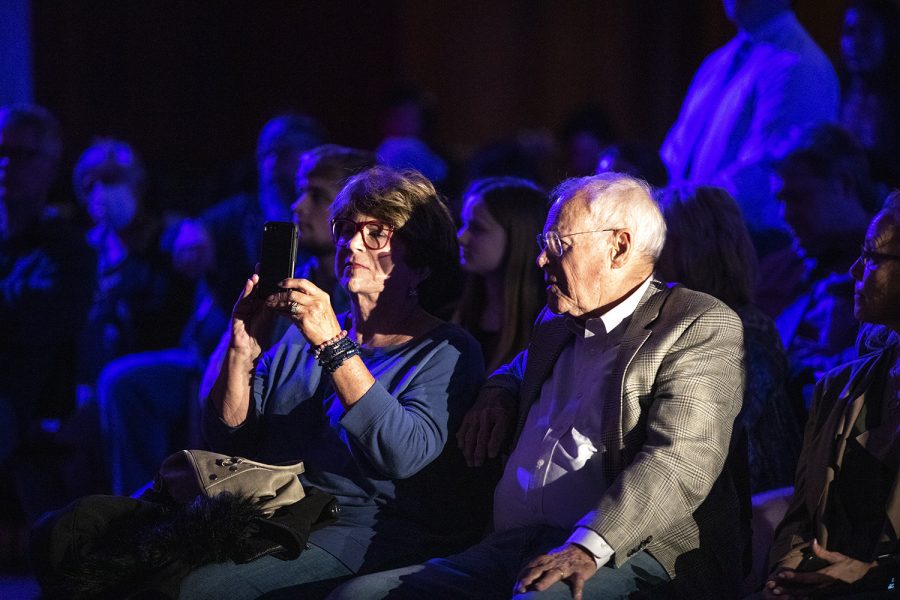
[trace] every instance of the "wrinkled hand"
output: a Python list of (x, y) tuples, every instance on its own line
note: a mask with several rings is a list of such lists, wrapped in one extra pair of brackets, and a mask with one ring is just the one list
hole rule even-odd
[(813, 591), (824, 591), (830, 587), (841, 587), (855, 583), (867, 575), (876, 563), (866, 563), (849, 557), (841, 553), (823, 549), (816, 540), (812, 540), (811, 549), (814, 555), (830, 563), (829, 565), (816, 571), (800, 572), (790, 569), (784, 569), (776, 572), (766, 584), (765, 590), (772, 597), (782, 598), (801, 597), (809, 594)]
[(252, 292), (259, 281), (258, 275), (254, 274), (247, 280), (233, 309), (231, 324), (231, 335), (229, 343), (229, 349), (237, 351), (253, 359), (261, 354), (271, 339), (274, 325), (274, 315), (265, 306), (264, 301)]
[[(289, 278), (280, 282), (279, 286), (285, 290), (272, 295), (266, 301), (267, 306), (280, 313), (292, 319), (296, 326), (312, 346), (317, 346), (337, 336), (342, 331), (332, 307), (329, 295), (308, 280)], [(293, 305), (297, 308), (292, 310)]]
[(197, 279), (206, 273), (212, 268), (215, 258), (215, 248), (213, 240), (206, 228), (201, 223), (190, 220), (184, 220), (180, 225), (173, 243), (172, 254), (173, 265), (176, 271), (192, 279)]
[(462, 451), (468, 466), (473, 467), (482, 466), (486, 457), (495, 458), (512, 433), (515, 423), (515, 398), (507, 391), (495, 388), (485, 388), (480, 392), (476, 401), (464, 417), (456, 436), (458, 446)]
[(513, 594), (524, 593), (528, 591), (543, 591), (559, 581), (563, 581), (570, 587), (574, 600), (581, 600), (585, 582), (597, 572), (596, 562), (593, 556), (584, 549), (576, 545), (568, 543), (534, 559), (527, 564), (520, 573), (514, 588)]

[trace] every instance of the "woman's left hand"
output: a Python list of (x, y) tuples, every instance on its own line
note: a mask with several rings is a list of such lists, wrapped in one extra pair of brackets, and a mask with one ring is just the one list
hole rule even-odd
[(817, 557), (827, 561), (829, 565), (815, 571), (805, 572), (786, 570), (776, 573), (773, 578), (775, 583), (774, 588), (780, 588), (784, 595), (790, 594), (800, 596), (808, 595), (810, 590), (827, 588), (844, 584), (854, 584), (868, 574), (875, 564), (862, 562), (851, 558), (839, 552), (824, 550), (814, 538), (811, 544), (812, 553)]
[(284, 280), (279, 284), (284, 290), (269, 297), (267, 301), (268, 306), (291, 319), (312, 346), (317, 346), (337, 336), (342, 331), (332, 308), (329, 295), (308, 280), (289, 278)]

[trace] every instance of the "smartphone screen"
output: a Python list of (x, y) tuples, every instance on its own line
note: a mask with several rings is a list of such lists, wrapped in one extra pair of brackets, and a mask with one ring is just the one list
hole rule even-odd
[(295, 266), (297, 250), (297, 226), (291, 222), (270, 221), (264, 223), (259, 261), (260, 262), (259, 281), (257, 289), (261, 297), (265, 298), (279, 291), (278, 283), (285, 278), (293, 277)]

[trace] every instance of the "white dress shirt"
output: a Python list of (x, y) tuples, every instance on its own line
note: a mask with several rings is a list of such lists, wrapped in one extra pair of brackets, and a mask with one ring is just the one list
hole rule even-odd
[[(602, 470), (602, 455), (605, 450), (598, 440), (602, 430), (600, 398), (610, 376), (621, 338), (634, 311), (651, 282), (649, 278), (622, 302), (599, 317), (585, 322), (583, 326), (573, 319), (566, 323), (576, 334), (557, 359), (551, 376), (545, 381), (538, 400), (529, 410), (524, 427), (495, 492), (494, 524), (497, 531), (537, 524), (571, 529), (587, 513), (595, 509), (599, 498), (607, 486)], [(588, 549), (597, 559), (599, 568), (613, 553), (613, 549), (594, 531), (579, 526), (569, 541)]]

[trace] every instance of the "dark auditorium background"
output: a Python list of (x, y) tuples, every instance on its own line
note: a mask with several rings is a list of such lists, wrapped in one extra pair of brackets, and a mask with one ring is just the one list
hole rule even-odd
[[(31, 3), (34, 100), (52, 110), (63, 122), (65, 138), (63, 173), (68, 173), (78, 153), (98, 134), (130, 140), (142, 153), (156, 179), (154, 197), (161, 206), (194, 212), (220, 197), (218, 177), (246, 158), (252, 178), (252, 152), (259, 127), (270, 116), (285, 110), (306, 112), (322, 120), (333, 142), (371, 148), (378, 144), (380, 111), (387, 94), (398, 84), (414, 84), (437, 98), (433, 144), (454, 158), (465, 159), (477, 146), (523, 129), (553, 132), (569, 112), (588, 103), (598, 103), (608, 111), (618, 135), (658, 145), (675, 118), (690, 79), (703, 57), (733, 36), (734, 28), (724, 17), (720, 0), (506, 0), (441, 2), (414, 0), (389, 0), (373, 2), (277, 0), (257, 1), (141, 1), (59, 2), (36, 0)], [(835, 62), (844, 0), (801, 0), (795, 3), (799, 19)], [(56, 195), (64, 198), (69, 178), (61, 176)]]

